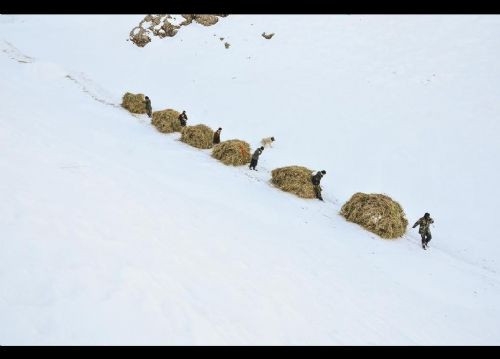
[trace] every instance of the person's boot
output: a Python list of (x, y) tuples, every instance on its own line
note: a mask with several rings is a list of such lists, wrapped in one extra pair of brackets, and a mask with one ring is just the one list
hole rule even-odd
[(423, 240), (422, 242), (422, 247), (425, 251), (426, 247), (426, 244)]

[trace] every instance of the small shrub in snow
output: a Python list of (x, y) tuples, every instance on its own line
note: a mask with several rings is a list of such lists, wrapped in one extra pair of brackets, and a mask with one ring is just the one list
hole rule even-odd
[(147, 34), (146, 30), (141, 27), (136, 27), (130, 31), (130, 40), (136, 45), (140, 47), (143, 47), (148, 44), (151, 40), (151, 39)]
[(205, 26), (211, 26), (217, 23), (219, 19), (218, 20), (218, 16), (214, 15), (209, 15), (197, 14), (183, 15), (185, 14), (181, 15), (185, 18), (185, 21), (180, 25), (190, 25), (193, 20), (198, 23)]

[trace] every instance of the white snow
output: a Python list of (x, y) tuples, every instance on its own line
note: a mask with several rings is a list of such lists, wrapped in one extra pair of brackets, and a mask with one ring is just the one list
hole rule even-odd
[[(0, 16), (0, 28), (0, 344), (124, 344), (150, 344), (405, 345), (500, 344), (500, 250), (496, 208), (500, 197), (499, 144), (500, 84), (500, 17), (490, 16), (228, 16), (211, 27), (187, 26), (173, 38), (155, 39), (142, 49), (125, 40), (143, 16)], [(155, 110), (170, 108), (187, 111), (189, 123), (223, 128), (221, 139), (241, 138), (256, 147), (262, 137), (276, 136), (276, 142), (262, 153), (257, 172), (225, 166), (210, 157), (210, 150), (197, 150), (178, 141), (179, 135), (160, 135), (145, 116), (133, 116), (118, 106), (125, 91), (147, 93)], [(355, 192), (386, 193), (403, 205), (411, 226), (427, 210), (435, 220), (430, 248), (423, 252), (416, 228), (397, 241), (383, 240), (337, 215), (341, 205)], [(322, 182), (326, 202), (301, 199), (275, 189), (268, 182), (272, 168), (294, 164), (328, 172)], [(277, 33), (270, 41), (260, 37), (263, 31)], [(226, 50), (218, 37), (228, 38), (232, 46)]]

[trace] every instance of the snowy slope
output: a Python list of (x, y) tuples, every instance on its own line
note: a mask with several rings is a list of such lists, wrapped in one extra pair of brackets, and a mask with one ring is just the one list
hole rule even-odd
[[(155, 39), (143, 49), (126, 42), (127, 34), (142, 16), (0, 16), (0, 175), (0, 344), (500, 344), (498, 230), (495, 223), (499, 176), (497, 165), (500, 69), (497, 65), (500, 18), (493, 16), (230, 16), (207, 28), (193, 23), (173, 38)], [(256, 146), (261, 137), (275, 135), (276, 145), (262, 154), (258, 173), (223, 166), (210, 157), (210, 151), (197, 150), (177, 141), (178, 135), (160, 135), (144, 116), (133, 116), (117, 106), (124, 91), (143, 92), (151, 97), (154, 109), (173, 108), (187, 111), (190, 124), (201, 123), (223, 128), (222, 139), (241, 138)], [(384, 241), (339, 217), (339, 207), (356, 191), (387, 193), (403, 205), (411, 224), (427, 210), (436, 219), (430, 251), (421, 250), (415, 229), (398, 241)], [(328, 171), (323, 181), (327, 203), (300, 199), (272, 188), (268, 183), (271, 169), (291, 163)], [(270, 41), (259, 36), (264, 31), (277, 33)], [(226, 50), (219, 37), (232, 44)]]

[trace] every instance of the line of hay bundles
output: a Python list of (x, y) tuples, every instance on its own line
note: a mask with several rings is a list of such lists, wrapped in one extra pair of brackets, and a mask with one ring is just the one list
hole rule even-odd
[(250, 163), (251, 157), (250, 150), (250, 146), (247, 142), (235, 139), (221, 142), (213, 147), (212, 156), (213, 157), (219, 160), (226, 165), (230, 165), (237, 166), (246, 164)]
[(314, 187), (311, 180), (313, 171), (301, 166), (289, 166), (275, 169), (271, 172), (272, 176), (271, 183), (278, 188), (284, 191), (292, 193), (302, 198), (316, 198)]
[(212, 148), (213, 142), (213, 137), (214, 131), (209, 127), (202, 124), (193, 126), (189, 126), (182, 128), (180, 140), (185, 143), (197, 148), (203, 149), (207, 149)]
[(159, 132), (165, 133), (180, 132), (182, 128), (180, 124), (179, 117), (180, 113), (174, 110), (170, 109), (165, 109), (167, 110), (157, 111), (153, 112), (152, 117), (151, 124), (156, 127)]
[(127, 92), (123, 95), (121, 107), (122, 106), (123, 107), (132, 113), (139, 114), (143, 114), (147, 113), (146, 109), (145, 100), (144, 94), (138, 93), (140, 94), (133, 94), (129, 92)]
[(348, 221), (353, 222), (360, 225), (364, 228), (378, 235), (383, 238), (390, 239), (394, 239), (400, 237), (405, 233), (408, 223), (401, 205), (387, 196), (382, 194), (367, 194), (358, 192), (353, 195), (350, 200), (343, 205), (340, 212)]

